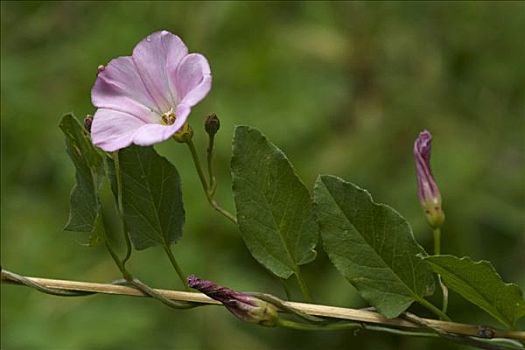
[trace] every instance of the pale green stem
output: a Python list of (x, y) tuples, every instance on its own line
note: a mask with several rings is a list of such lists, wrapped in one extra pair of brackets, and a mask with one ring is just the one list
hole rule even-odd
[(433, 232), (434, 238), (434, 255), (440, 255), (441, 237), (441, 232), (440, 228), (434, 228)]
[(308, 288), (302, 276), (300, 271), (300, 267), (298, 266), (296, 272), (295, 270), (295, 275), (297, 279), (301, 292), (306, 302), (312, 302), (311, 294), (310, 293)]
[(291, 294), (290, 290), (286, 284), (286, 281), (282, 279), (279, 278), (280, 281), (282, 285), (286, 295), (287, 300), (291, 300)]
[(442, 320), (449, 321), (451, 321), (451, 319), (441, 310), (435, 306), (425, 299), (423, 298), (421, 298), (417, 300), (420, 304), (436, 315)]
[[(438, 279), (442, 292), (443, 301), (442, 302), (442, 309), (443, 313), (447, 313), (448, 303), (448, 289), (445, 284), (444, 284), (440, 275), (438, 273)], [(441, 249), (441, 230), (438, 226), (438, 228), (434, 228), (433, 232), (434, 238), (434, 255), (440, 255)]]
[(209, 185), (209, 193), (213, 198), (217, 186), (216, 179), (213, 173), (213, 155), (214, 141), (215, 135), (211, 134), (210, 136), (209, 134), (209, 141), (207, 151), (207, 165), (208, 169)]
[(378, 331), (406, 336), (425, 337), (430, 337), (435, 338), (440, 336), (438, 334), (426, 332), (422, 332), (406, 331), (394, 328), (390, 328), (365, 324), (361, 324), (352, 322), (332, 323), (322, 324), (324, 325), (302, 323), (280, 318), (277, 325), (284, 328), (288, 328), (297, 330), (312, 331), (330, 331), (339, 330), (360, 329), (364, 329), (374, 331)]
[(115, 263), (121, 272), (125, 280), (131, 285), (145, 294), (153, 298), (170, 307), (177, 309), (182, 309), (191, 308), (195, 306), (194, 304), (190, 303), (180, 302), (176, 302), (168, 299), (164, 297), (156, 291), (139, 280), (133, 277), (133, 275), (126, 269), (124, 261), (120, 260), (108, 239), (104, 225), (104, 221), (102, 219), (102, 230), (106, 247), (108, 250)]
[(236, 224), (237, 220), (234, 215), (230, 213), (226, 210), (219, 206), (217, 202), (213, 198), (211, 195), (206, 178), (202, 169), (198, 155), (192, 140), (188, 140), (187, 144), (191, 153), (193, 161), (199, 177), (201, 183), (205, 194), (208, 201), (213, 208), (231, 221)]
[(163, 247), (169, 259), (171, 264), (176, 271), (186, 291), (190, 290), (187, 284), (186, 277), (186, 276), (178, 264), (173, 254), (169, 245), (165, 244)]

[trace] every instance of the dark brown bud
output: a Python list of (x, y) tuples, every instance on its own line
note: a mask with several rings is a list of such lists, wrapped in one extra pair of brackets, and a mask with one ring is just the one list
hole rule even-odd
[(88, 114), (84, 119), (84, 127), (88, 133), (91, 133), (91, 129), (93, 121), (93, 116)]
[(205, 130), (210, 136), (214, 136), (220, 128), (220, 121), (216, 114), (214, 113), (213, 113), (206, 118), (205, 123)]

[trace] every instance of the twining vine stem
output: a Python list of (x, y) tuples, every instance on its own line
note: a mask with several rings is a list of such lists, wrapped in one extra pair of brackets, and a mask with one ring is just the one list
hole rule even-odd
[[(352, 321), (362, 323), (364, 329), (374, 329), (374, 324), (389, 327), (394, 327), (393, 332), (410, 334), (410, 331), (418, 331), (431, 329), (437, 335), (452, 340), (460, 340), (464, 343), (469, 343), (482, 348), (497, 349), (519, 349), (519, 343), (515, 341), (525, 342), (525, 331), (500, 330), (489, 327), (422, 318), (407, 313), (404, 317), (388, 319), (376, 312), (372, 311), (296, 302), (282, 301), (283, 309), (291, 308), (307, 315), (324, 317), (346, 321)], [(149, 293), (128, 286), (87, 282), (28, 277), (23, 277), (26, 281), (25, 285), (35, 288), (34, 284), (47, 290), (64, 292), (63, 294), (57, 293), (57, 295), (69, 295), (68, 291), (83, 294), (96, 293), (144, 297)], [(221, 304), (201, 293), (177, 291), (158, 289), (151, 289), (154, 293), (172, 301), (199, 304)], [(2, 283), (24, 284), (15, 277), (20, 276), (2, 269), (1, 277)], [(493, 342), (504, 339), (510, 346), (499, 345)], [(353, 327), (341, 325), (341, 329), (348, 329)], [(429, 336), (429, 333), (422, 333), (421, 336)], [(328, 327), (334, 329), (338, 327)]]

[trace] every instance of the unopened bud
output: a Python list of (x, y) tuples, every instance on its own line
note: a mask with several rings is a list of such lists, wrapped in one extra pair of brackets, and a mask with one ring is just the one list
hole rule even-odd
[(177, 142), (181, 143), (185, 143), (190, 142), (193, 136), (193, 130), (189, 124), (185, 123), (173, 136), (173, 137)]
[(214, 113), (213, 113), (206, 118), (205, 123), (205, 130), (210, 136), (214, 136), (220, 128), (220, 121), (216, 114)]
[(416, 166), (417, 184), (417, 191), (419, 200), (424, 211), (428, 222), (432, 228), (436, 228), (440, 227), (446, 219), (442, 209), (442, 203), (440, 191), (433, 177), (430, 165), (432, 135), (427, 131), (425, 130), (420, 133), (414, 144), (414, 154)]
[(85, 130), (89, 133), (91, 133), (91, 129), (93, 121), (93, 116), (88, 114), (84, 119), (84, 126)]
[(270, 327), (276, 326), (278, 318), (277, 308), (274, 305), (252, 296), (224, 287), (218, 285), (213, 282), (201, 279), (195, 276), (189, 276), (187, 280), (190, 287), (198, 290), (212, 298), (219, 301), (232, 313), (238, 318), (244, 321)]

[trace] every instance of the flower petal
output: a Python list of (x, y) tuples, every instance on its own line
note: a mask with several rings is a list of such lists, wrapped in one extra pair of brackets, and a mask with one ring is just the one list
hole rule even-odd
[(171, 70), (169, 77), (176, 90), (178, 95), (181, 99), (181, 103), (189, 106), (193, 106), (196, 104), (206, 96), (210, 89), (212, 80), (210, 68), (208, 62), (204, 56), (194, 53), (188, 55), (182, 60), (173, 74)]
[(145, 122), (130, 114), (114, 110), (102, 108), (99, 108), (95, 113), (91, 130), (91, 135), (93, 144), (108, 152), (112, 152), (128, 146), (132, 143), (135, 132), (144, 125), (148, 125)]
[(161, 114), (167, 112), (172, 106), (176, 106), (179, 101), (176, 91), (172, 91), (168, 80), (167, 66), (178, 65), (188, 52), (187, 48), (179, 37), (166, 31), (162, 31), (153, 33), (139, 43), (133, 50), (132, 58), (135, 64), (139, 74), (150, 96), (156, 103), (160, 110)]
[(167, 140), (183, 126), (190, 112), (190, 108), (184, 105), (179, 105), (175, 111), (176, 117), (174, 124), (170, 125), (152, 124), (148, 124), (141, 127), (133, 136), (133, 143), (142, 146), (149, 146)]
[(158, 122), (160, 113), (159, 108), (154, 100), (150, 96), (143, 83), (130, 56), (113, 59), (98, 75), (94, 86), (92, 90), (92, 101), (93, 105), (99, 108), (112, 109), (131, 114), (141, 119), (145, 122)]

